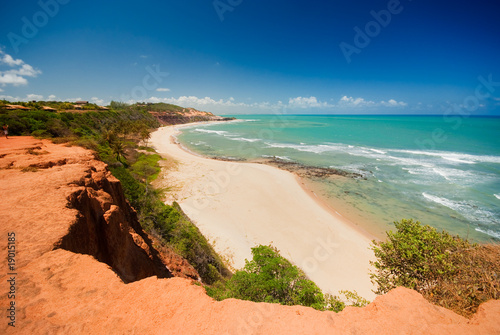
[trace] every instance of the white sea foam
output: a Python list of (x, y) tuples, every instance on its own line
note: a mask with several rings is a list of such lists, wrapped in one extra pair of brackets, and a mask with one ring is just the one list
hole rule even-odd
[(494, 213), (490, 211), (483, 208), (480, 208), (478, 203), (470, 201), (469, 202), (463, 201), (456, 201), (445, 198), (432, 195), (425, 193), (421, 193), (426, 199), (442, 205), (451, 209), (455, 211), (460, 214), (468, 220), (474, 222), (480, 221), (485, 222), (498, 223), (498, 219)]
[(496, 238), (499, 239), (500, 239), (500, 233), (494, 231), (489, 229), (484, 229), (477, 227), (475, 230), (483, 233)]
[(209, 146), (206, 142), (202, 141), (197, 141), (199, 142), (192, 142), (190, 143), (196, 146), (201, 146), (201, 145), (205, 146)]
[(454, 181), (452, 180), (460, 181), (461, 183), (472, 180), (478, 181), (480, 179), (480, 175), (473, 173), (473, 172), (456, 169), (450, 168), (439, 167), (435, 167), (431, 169), (437, 174), (449, 181)]
[(408, 171), (409, 174), (416, 175), (420, 175), (425, 174), (425, 170), (423, 169), (415, 169), (405, 168), (401, 168), (404, 170)]
[(260, 157), (267, 158), (277, 158), (281, 160), (289, 161), (293, 161), (292, 159), (286, 156), (267, 155), (263, 155)]
[(248, 142), (255, 142), (262, 141), (259, 139), (255, 139), (239, 137), (233, 137), (228, 135), (227, 138), (231, 140), (237, 141)]
[(206, 133), (213, 133), (218, 135), (222, 135), (223, 136), (228, 134), (228, 132), (226, 131), (211, 130), (202, 128), (198, 128), (194, 130), (196, 131)]
[(500, 200), (500, 195), (498, 194), (494, 194), (495, 197)]
[(394, 152), (407, 153), (414, 155), (420, 155), (425, 156), (438, 157), (448, 161), (465, 164), (488, 163), (496, 163), (500, 164), (500, 156), (484, 155), (474, 155), (462, 153), (454, 152), (432, 151), (406, 150), (390, 150)]
[(368, 149), (376, 153), (382, 154), (386, 154), (388, 152), (386, 151), (381, 150), (370, 148)]
[(464, 205), (446, 198), (435, 196), (423, 192), (422, 195), (427, 199), (434, 202), (459, 212), (463, 211), (466, 207)]
[(335, 151), (335, 149), (330, 146), (326, 145), (304, 145), (290, 144), (276, 143), (272, 143), (266, 142), (265, 144), (270, 148), (287, 148), (294, 149), (299, 151), (317, 153), (317, 154), (322, 153), (329, 151)]

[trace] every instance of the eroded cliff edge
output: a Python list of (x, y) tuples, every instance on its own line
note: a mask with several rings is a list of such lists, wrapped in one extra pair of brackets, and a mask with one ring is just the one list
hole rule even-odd
[[(173, 278), (162, 257), (139, 225), (134, 211), (125, 200), (119, 183), (107, 170), (105, 164), (96, 160), (91, 152), (81, 148), (54, 144), (27, 137), (16, 137), (0, 141), (0, 246), (4, 253), (0, 283), (0, 305), (4, 311), (0, 327), (2, 333), (87, 333), (104, 334), (143, 333), (188, 334), (192, 333), (215, 334), (308, 334), (331, 333), (420, 334), (424, 333), (445, 334), (500, 334), (500, 301), (491, 301), (482, 305), (471, 321), (450, 311), (430, 304), (414, 291), (400, 288), (378, 298), (366, 308), (349, 308), (338, 314), (298, 306), (290, 307), (230, 299), (222, 302), (216, 302), (206, 295), (202, 288), (183, 278)], [(10, 232), (16, 233), (16, 290), (15, 299), (8, 298), (7, 237)], [(13, 299), (17, 308), (15, 327), (9, 327), (6, 308)]]

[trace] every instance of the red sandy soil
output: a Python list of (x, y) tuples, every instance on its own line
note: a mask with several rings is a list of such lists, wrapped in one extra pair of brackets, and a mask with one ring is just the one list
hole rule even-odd
[[(466, 319), (446, 309), (432, 305), (415, 291), (399, 288), (379, 297), (366, 308), (346, 308), (342, 313), (322, 312), (299, 306), (293, 307), (228, 299), (222, 302), (216, 302), (205, 294), (204, 289), (191, 280), (172, 276), (165, 264), (165, 256), (159, 255), (149, 238), (138, 225), (135, 214), (123, 197), (120, 184), (107, 170), (105, 164), (96, 160), (90, 151), (77, 147), (69, 147), (27, 137), (0, 138), (0, 248), (3, 253), (0, 270), (0, 306), (3, 312), (0, 321), (0, 333), (11, 334), (271, 334), (500, 334), (500, 301), (492, 300), (482, 305), (472, 319)], [(15, 232), (15, 263), (13, 270), (8, 268), (7, 255), (8, 235)], [(9, 305), (15, 302), (15, 327), (9, 326)], [(15, 278), (15, 298), (9, 298), (11, 276)]]

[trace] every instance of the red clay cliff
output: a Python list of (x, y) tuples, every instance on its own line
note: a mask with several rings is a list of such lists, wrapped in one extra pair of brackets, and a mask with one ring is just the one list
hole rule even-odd
[[(482, 305), (472, 319), (467, 319), (443, 308), (432, 305), (415, 291), (399, 288), (379, 297), (365, 308), (346, 308), (342, 313), (322, 312), (299, 306), (293, 307), (228, 299), (221, 302), (214, 301), (191, 279), (172, 277), (172, 273), (196, 279), (194, 268), (186, 275), (171, 266), (165, 253), (155, 249), (151, 240), (138, 224), (135, 212), (125, 199), (119, 181), (110, 174), (105, 164), (95, 159), (91, 152), (82, 148), (59, 145), (29, 137), (13, 137), (0, 140), (0, 247), (2, 254), (0, 281), (0, 305), (3, 312), (0, 324), (0, 333), (27, 334), (266, 334), (500, 334), (500, 301), (492, 300)], [(14, 308), (15, 322), (12, 328), (12, 308)], [(177, 258), (173, 263), (183, 263)]]

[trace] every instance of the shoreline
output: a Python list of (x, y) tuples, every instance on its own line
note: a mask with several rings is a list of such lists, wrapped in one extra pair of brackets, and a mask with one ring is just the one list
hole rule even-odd
[(243, 267), (245, 259), (251, 259), (251, 248), (259, 244), (271, 244), (279, 249), (282, 255), (300, 267), (323, 291), (335, 294), (341, 290), (354, 290), (367, 299), (373, 299), (375, 295), (369, 278), (370, 260), (374, 260), (373, 252), (369, 248), (371, 241), (377, 238), (349, 220), (326, 203), (305, 185), (306, 181), (296, 174), (273, 166), (260, 163), (223, 161), (213, 159), (194, 153), (180, 144), (176, 137), (180, 128), (207, 123), (207, 122), (162, 127), (151, 134), (151, 143), (158, 153), (176, 161), (177, 169), (162, 170), (162, 177), (156, 182), (157, 186), (170, 188), (170, 198), (166, 202), (177, 201), (214, 247), (236, 269)]
[[(176, 132), (170, 136), (173, 144), (175, 144), (184, 151), (194, 156), (210, 160), (213, 160), (225, 162), (246, 163), (251, 164), (261, 164), (273, 167), (286, 172), (293, 174), (297, 182), (306, 193), (323, 208), (328, 211), (334, 216), (337, 217), (352, 228), (358, 231), (371, 240), (383, 240), (385, 237), (385, 230), (384, 230), (378, 234), (369, 231), (364, 224), (359, 225), (355, 223), (345, 215), (336, 210), (328, 200), (322, 197), (317, 194), (318, 190), (313, 187), (313, 181), (307, 179), (307, 177), (299, 175), (299, 173), (279, 167), (277, 165), (261, 160), (236, 160), (211, 157), (200, 154), (191, 150), (178, 141), (177, 137), (180, 133), (180, 129), (198, 125), (215, 124), (220, 124), (220, 121), (204, 121), (198, 122), (168, 126), (165, 127), (176, 127)], [(224, 122), (242, 122), (238, 120), (234, 120), (230, 121)], [(333, 206), (339, 206), (339, 203), (334, 203)]]

